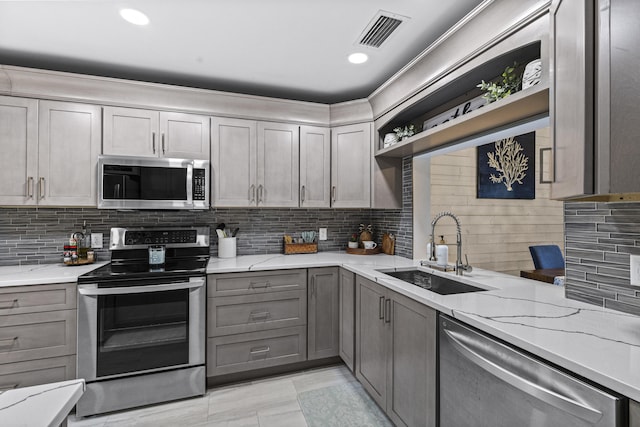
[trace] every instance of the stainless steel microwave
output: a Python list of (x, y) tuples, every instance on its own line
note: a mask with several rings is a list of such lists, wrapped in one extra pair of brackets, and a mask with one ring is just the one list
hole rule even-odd
[(162, 158), (152, 158), (121, 156), (99, 156), (98, 165), (98, 209), (208, 209), (210, 205), (209, 195), (210, 171), (210, 162), (205, 160)]

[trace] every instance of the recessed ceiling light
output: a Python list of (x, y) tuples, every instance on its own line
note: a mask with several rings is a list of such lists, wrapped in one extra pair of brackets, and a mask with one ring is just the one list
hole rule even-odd
[(349, 55), (348, 59), (350, 63), (357, 64), (361, 64), (367, 61), (368, 60), (368, 56), (364, 53), (354, 53), (350, 55)]
[(121, 9), (120, 14), (122, 18), (129, 22), (133, 24), (142, 26), (143, 25), (147, 25), (149, 22), (149, 18), (143, 13), (137, 10), (133, 9)]

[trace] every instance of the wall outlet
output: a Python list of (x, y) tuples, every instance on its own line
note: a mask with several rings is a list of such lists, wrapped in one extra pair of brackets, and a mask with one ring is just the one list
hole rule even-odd
[(103, 233), (91, 233), (91, 248), (96, 249), (98, 249), (103, 248)]
[(640, 255), (630, 255), (630, 285), (640, 286)]
[(327, 228), (319, 228), (319, 240), (324, 241), (328, 240), (327, 239)]

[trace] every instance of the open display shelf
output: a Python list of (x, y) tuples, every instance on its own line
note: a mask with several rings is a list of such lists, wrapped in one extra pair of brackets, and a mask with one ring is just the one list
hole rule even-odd
[[(397, 114), (388, 122), (379, 129), (379, 139), (376, 152), (377, 157), (400, 158), (415, 155), (480, 137), (494, 134), (498, 135), (506, 129), (538, 120), (548, 116), (549, 100), (549, 91), (545, 70), (541, 80), (538, 84), (476, 109), (440, 125), (425, 130), (385, 148), (382, 143), (385, 134), (392, 133), (394, 128), (412, 124), (418, 129), (422, 129), (425, 120), (473, 99), (483, 93), (477, 86), (482, 80), (491, 81), (501, 74), (506, 67), (517, 62), (521, 70), (529, 62), (540, 57), (540, 42), (535, 42), (512, 51), (486, 62), (441, 88), (425, 95), (421, 100)], [(543, 58), (543, 68), (547, 65)]]

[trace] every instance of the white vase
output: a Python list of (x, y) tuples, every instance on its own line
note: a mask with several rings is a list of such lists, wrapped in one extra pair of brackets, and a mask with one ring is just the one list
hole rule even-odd
[(358, 242), (349, 241), (348, 243), (348, 247), (351, 248), (358, 248)]

